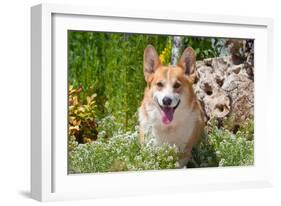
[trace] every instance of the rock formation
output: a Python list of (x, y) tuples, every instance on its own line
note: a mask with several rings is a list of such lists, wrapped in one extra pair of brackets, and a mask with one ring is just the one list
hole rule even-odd
[(215, 118), (219, 120), (224, 120), (230, 117), (233, 119), (234, 126), (238, 126), (249, 117), (253, 117), (254, 113), (254, 70), (253, 59), (247, 58), (238, 64), (237, 63), (236, 58), (234, 62), (233, 54), (228, 56), (206, 59), (196, 62), (197, 72), (197, 79), (194, 85), (194, 89), (203, 107), (207, 121), (211, 118)]

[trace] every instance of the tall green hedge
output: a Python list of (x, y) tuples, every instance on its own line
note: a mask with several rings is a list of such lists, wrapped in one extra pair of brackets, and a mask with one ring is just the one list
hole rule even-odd
[(69, 31), (68, 35), (69, 47), (69, 72), (69, 83), (76, 87), (83, 86), (84, 95), (90, 95), (93, 93), (97, 93), (96, 102), (98, 107), (97, 111), (100, 119), (109, 114), (119, 117), (116, 119), (123, 124), (126, 129), (132, 129), (135, 125), (135, 119), (130, 121), (136, 112), (142, 98), (145, 85), (143, 74), (143, 52), (145, 47), (149, 44), (153, 44), (160, 54), (164, 48), (169, 37), (156, 35), (135, 35), (115, 33), (89, 32)]

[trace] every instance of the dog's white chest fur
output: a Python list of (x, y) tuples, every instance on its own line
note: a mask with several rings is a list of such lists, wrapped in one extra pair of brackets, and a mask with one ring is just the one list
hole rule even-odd
[(140, 109), (139, 120), (144, 133), (151, 132), (153, 137), (155, 137), (156, 143), (160, 145), (164, 143), (167, 143), (171, 145), (175, 144), (182, 153), (186, 148), (186, 146), (192, 135), (195, 129), (196, 115), (191, 111), (186, 108), (178, 108), (175, 112), (173, 121), (169, 124), (164, 124), (161, 119), (161, 115), (159, 109), (153, 105), (146, 105), (147, 113), (146, 117)]

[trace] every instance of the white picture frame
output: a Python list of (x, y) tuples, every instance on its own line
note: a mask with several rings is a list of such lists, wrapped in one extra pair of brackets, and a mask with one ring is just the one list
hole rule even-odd
[[(273, 20), (267, 18), (209, 15), (182, 13), (173, 12), (168, 15), (164, 12), (115, 10), (108, 8), (97, 8), (78, 6), (47, 4), (41, 4), (31, 8), (31, 77), (32, 81), (31, 88), (31, 143), (31, 197), (37, 200), (44, 201), (78, 199), (132, 195), (197, 191), (207, 191), (217, 189), (221, 190), (254, 187), (268, 187), (273, 185), (273, 136), (269, 128), (267, 109), (270, 105), (271, 96), (269, 92), (272, 85), (268, 76), (273, 75), (272, 50)], [(66, 74), (67, 68), (67, 50), (66, 33), (68, 29), (104, 31), (113, 31), (137, 33), (147, 33), (226, 37), (247, 38), (255, 38), (255, 44), (255, 162), (254, 166), (244, 167), (209, 168), (185, 170), (180, 169), (165, 171), (125, 172), (116, 173), (67, 175), (67, 139), (55, 137), (66, 135), (67, 129), (67, 78)], [(267, 88), (262, 85), (266, 82)], [(263, 98), (265, 93), (268, 98)]]

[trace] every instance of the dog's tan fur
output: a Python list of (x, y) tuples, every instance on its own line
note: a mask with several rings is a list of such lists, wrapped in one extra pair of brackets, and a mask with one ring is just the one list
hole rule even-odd
[[(195, 73), (195, 63), (196, 59), (194, 50), (190, 48), (185, 49), (179, 61), (178, 65), (174, 66), (163, 66), (153, 46), (149, 45), (144, 52), (144, 74), (147, 85), (139, 112), (140, 130), (140, 140), (143, 145), (144, 141), (144, 134), (150, 130), (155, 138), (158, 144), (168, 143), (169, 144), (175, 144), (178, 148), (181, 154), (180, 157), (180, 165), (181, 167), (185, 165), (190, 157), (192, 148), (199, 139), (204, 129), (204, 123), (202, 110), (200, 105), (193, 90), (192, 85), (194, 81)], [(159, 87), (158, 82), (165, 82), (165, 87), (169, 87), (172, 92), (179, 96), (180, 102), (178, 106), (174, 111), (174, 115), (172, 121), (168, 124), (164, 124), (161, 120), (161, 109), (155, 100), (154, 96), (155, 92), (161, 93), (161, 91), (164, 87)], [(176, 81), (180, 84), (180, 88), (175, 88)]]

